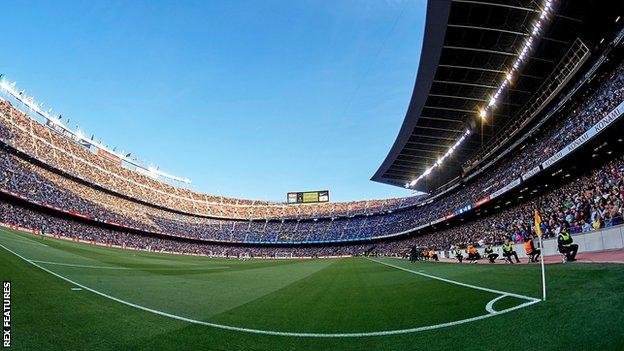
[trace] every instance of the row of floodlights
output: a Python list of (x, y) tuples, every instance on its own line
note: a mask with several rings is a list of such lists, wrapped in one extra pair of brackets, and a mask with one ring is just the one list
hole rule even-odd
[(421, 179), (429, 175), (436, 167), (440, 167), (445, 160), (452, 155), (454, 151), (458, 148), (471, 133), (470, 129), (467, 129), (459, 139), (448, 149), (444, 155), (437, 159), (437, 161), (430, 167), (425, 170), (419, 177), (415, 179), (410, 182), (406, 183), (405, 187), (408, 188), (412, 187), (418, 183)]
[[(539, 16), (527, 38), (518, 56), (494, 95), (490, 99), (487, 105), (479, 110), (479, 115), (482, 119), (486, 119), (491, 114), (504, 90), (508, 88), (520, 69), (522, 63), (526, 61), (529, 53), (547, 19), (553, 8), (554, 0), (545, 0)], [(440, 167), (443, 161), (450, 156), (457, 147), (463, 143), (463, 142), (470, 133), (470, 128), (464, 132), (464, 134), (447, 151), (444, 155), (435, 162), (432, 166), (428, 168), (419, 176), (415, 179), (405, 184), (405, 188), (412, 188), (422, 179), (428, 176), (436, 167)]]
[(487, 105), (479, 110), (479, 116), (484, 119), (488, 117), (496, 106), (499, 98), (507, 87), (511, 84), (518, 72), (521, 65), (528, 57), (528, 55), (534, 44), (552, 9), (554, 0), (546, 0), (543, 4), (540, 14), (531, 31), (526, 39), (522, 48), (518, 56), (514, 62), (511, 68), (507, 73), (503, 81), (495, 93), (490, 99)]

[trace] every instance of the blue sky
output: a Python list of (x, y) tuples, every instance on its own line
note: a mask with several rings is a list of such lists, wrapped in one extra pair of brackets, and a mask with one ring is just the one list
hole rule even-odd
[(388, 153), (401, 124), (410, 98), (419, 61), (426, 11), (426, 0), (404, 1), (106, 1), (58, 1), (8, 2), (3, 4), (3, 38), (0, 71), (57, 113), (70, 118), (70, 127), (79, 126), (86, 136), (93, 134), (111, 147), (125, 150), (169, 173), (192, 179), (192, 189), (214, 194), (257, 199), (284, 201), (286, 192), (329, 189), (333, 201), (406, 196), (408, 191), (368, 180)]

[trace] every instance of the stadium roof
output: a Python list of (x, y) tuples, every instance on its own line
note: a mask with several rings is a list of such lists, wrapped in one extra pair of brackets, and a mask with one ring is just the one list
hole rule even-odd
[(534, 42), (527, 57), (508, 87), (504, 89), (491, 116), (483, 124), (478, 112), (491, 100), (517, 59), (543, 8), (543, 1), (515, 0), (484, 1), (476, 0), (429, 0), (424, 39), (415, 87), (403, 124), (391, 150), (371, 180), (403, 187), (430, 168), (468, 130), (473, 131), (438, 168), (415, 186), (418, 190), (431, 191), (461, 175), (462, 164), (493, 136), (497, 134), (518, 113), (553, 70), (578, 37), (587, 42), (598, 42), (596, 36), (605, 28), (600, 20), (614, 13), (611, 6), (598, 7), (589, 0), (553, 1), (553, 12)]

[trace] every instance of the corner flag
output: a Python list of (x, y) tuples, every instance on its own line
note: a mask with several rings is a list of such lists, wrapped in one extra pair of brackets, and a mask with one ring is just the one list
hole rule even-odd
[(542, 291), (543, 295), (542, 300), (545, 301), (546, 299), (546, 283), (545, 274), (544, 259), (545, 251), (543, 246), (542, 237), (541, 222), (541, 218), (537, 209), (536, 209), (534, 213), (535, 233), (539, 237), (540, 249), (542, 250), (542, 254), (540, 255), (541, 259), (541, 264), (542, 286)]
[(542, 237), (541, 222), (541, 218), (539, 214), (538, 210), (535, 210), (534, 216), (535, 230), (536, 235), (541, 238)]

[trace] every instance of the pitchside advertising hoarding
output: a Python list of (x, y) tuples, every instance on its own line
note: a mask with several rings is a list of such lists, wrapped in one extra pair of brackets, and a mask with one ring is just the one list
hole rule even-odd
[(310, 203), (329, 202), (329, 190), (324, 190), (322, 191), (295, 192), (289, 192), (287, 195), (287, 204), (305, 203)]

